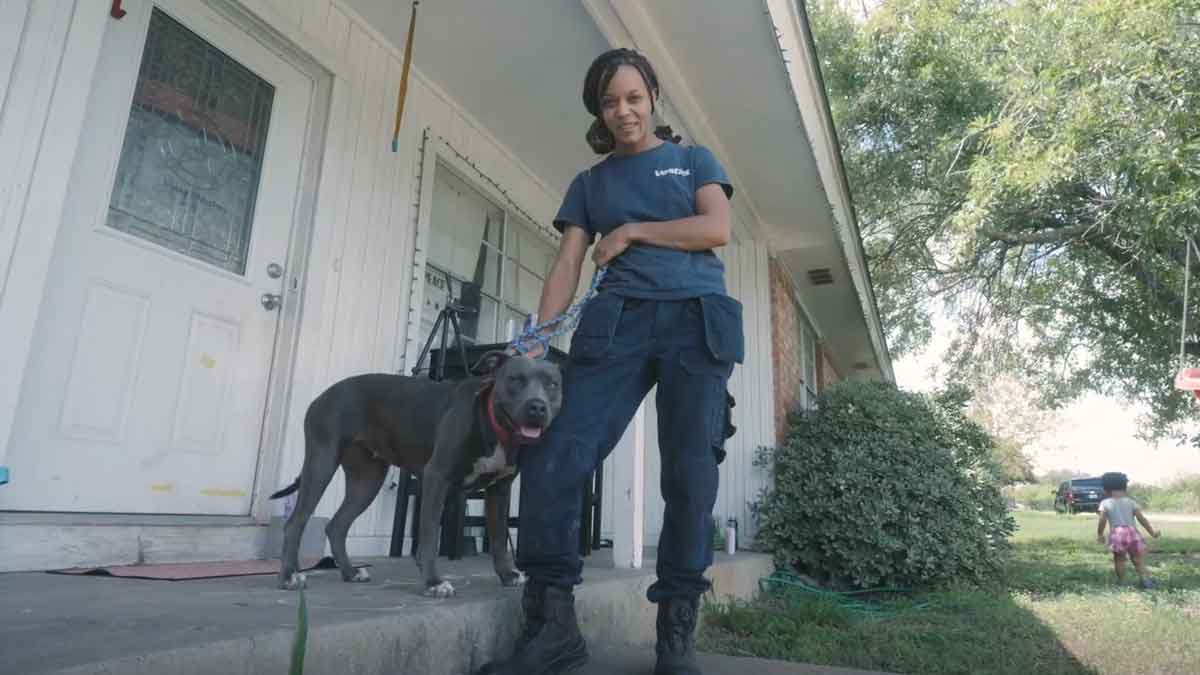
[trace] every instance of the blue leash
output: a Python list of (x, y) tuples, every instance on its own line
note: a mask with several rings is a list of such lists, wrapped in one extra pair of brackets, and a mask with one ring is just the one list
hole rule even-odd
[[(542, 344), (543, 349), (539, 358), (545, 358), (549, 351), (551, 339), (562, 335), (574, 329), (577, 325), (586, 304), (598, 294), (598, 286), (608, 270), (606, 266), (597, 269), (588, 291), (578, 302), (573, 304), (557, 317), (541, 323), (531, 326), (528, 318), (521, 333), (510, 342), (510, 346), (515, 349), (518, 353), (525, 354), (532, 348), (532, 343)], [(543, 331), (554, 326), (558, 327), (548, 333), (542, 335)]]

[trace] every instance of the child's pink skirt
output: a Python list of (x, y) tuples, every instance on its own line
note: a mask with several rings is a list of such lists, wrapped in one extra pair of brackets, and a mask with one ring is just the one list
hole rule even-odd
[(1146, 549), (1144, 541), (1135, 528), (1127, 526), (1119, 526), (1112, 529), (1109, 539), (1109, 547), (1112, 552), (1118, 554), (1125, 553), (1139, 555), (1144, 553)]

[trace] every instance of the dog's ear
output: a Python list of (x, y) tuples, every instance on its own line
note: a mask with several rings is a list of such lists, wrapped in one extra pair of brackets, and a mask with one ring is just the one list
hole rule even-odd
[(503, 365), (511, 356), (505, 351), (494, 350), (486, 353), (481, 357), (471, 369), (475, 374), (482, 375), (489, 375), (493, 373)]

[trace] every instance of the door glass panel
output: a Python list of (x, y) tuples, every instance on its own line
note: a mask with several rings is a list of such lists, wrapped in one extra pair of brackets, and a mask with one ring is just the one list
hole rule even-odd
[(153, 10), (107, 217), (107, 225), (239, 275), (244, 274), (275, 88), (157, 8)]

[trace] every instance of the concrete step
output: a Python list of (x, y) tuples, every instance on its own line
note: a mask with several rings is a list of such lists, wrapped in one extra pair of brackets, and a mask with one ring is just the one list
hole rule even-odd
[[(79, 577), (33, 573), (0, 574), (0, 597), (5, 611), (0, 612), (0, 673), (100, 673), (127, 675), (275, 674), (287, 672), (297, 614), (298, 594), (277, 590), (273, 576), (171, 582), (101, 577)], [(456, 597), (440, 600), (423, 597), (412, 559), (370, 559), (372, 583), (344, 584), (335, 570), (310, 573), (306, 594), (310, 625), (305, 674), (359, 674), (464, 675), (499, 654), (507, 654), (520, 626), (520, 589), (500, 587), (487, 556), (474, 556), (458, 561), (442, 561), (441, 570), (458, 588)], [(577, 590), (577, 606), (583, 631), (591, 645), (633, 645), (640, 649), (612, 652), (616, 665), (606, 665), (609, 652), (601, 651), (590, 672), (620, 673), (624, 667), (640, 668), (653, 649), (655, 612), (644, 596), (655, 575), (652, 550), (642, 570), (614, 570), (608, 551), (599, 551), (587, 560), (584, 584)], [(774, 567), (767, 556), (740, 552), (734, 557), (719, 555), (710, 573), (718, 597), (749, 598)]]

